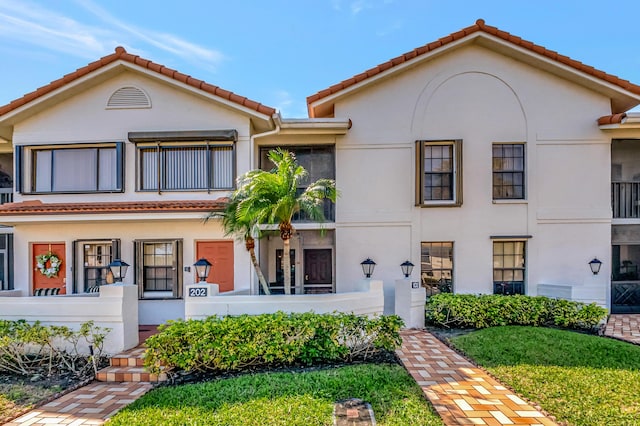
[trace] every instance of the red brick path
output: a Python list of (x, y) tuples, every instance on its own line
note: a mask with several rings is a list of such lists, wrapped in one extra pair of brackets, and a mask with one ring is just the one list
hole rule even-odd
[(640, 344), (640, 314), (612, 314), (609, 318), (604, 334), (607, 336), (626, 341), (636, 344)]
[(426, 330), (406, 330), (401, 333), (403, 340), (402, 348), (396, 351), (404, 366), (422, 388), (426, 396), (431, 402), (446, 425), (537, 425), (550, 426), (556, 423), (495, 380), (482, 370), (474, 366), (467, 360), (445, 345)]

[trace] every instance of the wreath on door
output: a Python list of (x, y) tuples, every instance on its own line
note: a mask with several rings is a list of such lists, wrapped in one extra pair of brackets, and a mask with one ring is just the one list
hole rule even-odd
[(37, 264), (36, 269), (43, 275), (49, 278), (57, 276), (62, 262), (59, 257), (55, 255), (50, 251), (45, 254), (40, 255), (36, 256), (36, 260)]

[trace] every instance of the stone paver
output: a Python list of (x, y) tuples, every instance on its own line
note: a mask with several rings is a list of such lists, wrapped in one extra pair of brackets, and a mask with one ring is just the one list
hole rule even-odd
[(538, 425), (549, 426), (558, 424), (531, 405), (521, 399), (482, 370), (474, 366), (467, 360), (448, 347), (428, 332), (423, 330), (405, 330), (401, 332), (403, 340), (402, 347), (397, 352), (404, 366), (420, 386), (446, 425)]
[(108, 383), (94, 382), (39, 407), (8, 423), (4, 426), (51, 425), (71, 425), (75, 426), (88, 425), (101, 425), (118, 411), (143, 395), (154, 386), (150, 383)]
[(609, 318), (604, 333), (606, 336), (630, 342), (636, 344), (640, 344), (640, 314), (612, 314)]

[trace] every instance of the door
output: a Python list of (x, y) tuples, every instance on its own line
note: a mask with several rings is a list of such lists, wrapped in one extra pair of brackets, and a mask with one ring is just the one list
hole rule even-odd
[[(66, 262), (65, 243), (52, 244), (46, 243), (35, 243), (32, 244), (33, 286), (33, 290), (44, 288), (60, 288), (60, 294), (66, 294)], [(42, 268), (38, 268), (36, 256), (45, 255), (50, 253), (62, 261), (55, 276), (48, 277), (40, 271)], [(50, 260), (47, 260), (44, 268), (49, 268), (51, 264)]]
[[(206, 280), (209, 283), (215, 283), (219, 285), (219, 292), (226, 292), (234, 290), (234, 244), (232, 240), (226, 241), (196, 241), (196, 255), (197, 259), (204, 258), (212, 264), (209, 274)], [(199, 278), (194, 273), (196, 282)]]
[(332, 268), (332, 249), (304, 249), (304, 293), (330, 293), (333, 291)]

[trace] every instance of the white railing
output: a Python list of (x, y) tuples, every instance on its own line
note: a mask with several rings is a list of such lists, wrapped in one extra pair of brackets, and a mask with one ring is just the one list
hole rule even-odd
[(384, 308), (384, 302), (383, 281), (373, 280), (362, 283), (360, 291), (345, 293), (290, 295), (230, 295), (218, 293), (218, 284), (194, 284), (186, 287), (185, 296), (185, 319), (203, 319), (211, 315), (226, 316), (233, 316), (245, 314), (254, 315), (272, 313), (279, 311), (291, 313), (312, 311), (318, 313), (344, 312), (370, 316), (382, 315)]

